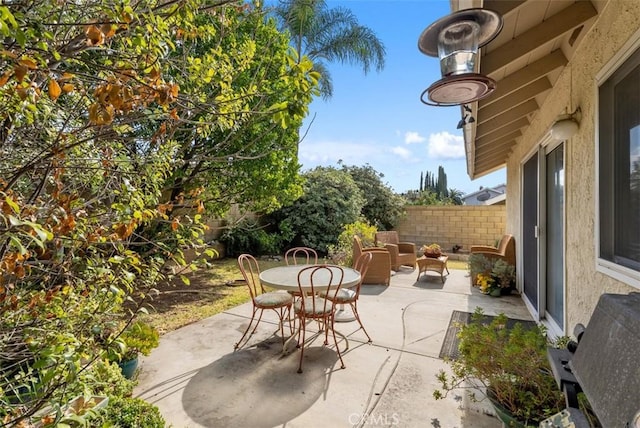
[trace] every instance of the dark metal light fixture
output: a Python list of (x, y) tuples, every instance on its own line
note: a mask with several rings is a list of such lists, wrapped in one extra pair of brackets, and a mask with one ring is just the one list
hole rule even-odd
[(419, 50), (426, 55), (439, 57), (441, 70), (443, 78), (434, 83), (421, 94), (421, 100), (424, 104), (436, 106), (451, 106), (469, 103), (487, 97), (497, 86), (493, 79), (475, 72), (478, 49), (493, 40), (499, 33), (504, 25), (501, 15), (494, 11), (480, 8), (473, 8), (459, 11), (439, 19), (426, 28), (419, 37), (418, 44)]
[(457, 129), (462, 129), (465, 125), (470, 124), (475, 122), (475, 118), (472, 115), (468, 114), (464, 114), (463, 118), (459, 121), (457, 125)]

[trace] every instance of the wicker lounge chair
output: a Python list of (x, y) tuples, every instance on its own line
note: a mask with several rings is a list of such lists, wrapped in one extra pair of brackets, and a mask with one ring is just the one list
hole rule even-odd
[(389, 251), (391, 258), (391, 265), (393, 270), (398, 271), (402, 265), (415, 268), (416, 262), (416, 249), (414, 243), (406, 242), (400, 242), (396, 231), (384, 231), (375, 233), (375, 243), (378, 247), (381, 243)]
[(373, 257), (371, 261), (367, 272), (362, 282), (364, 284), (376, 284), (389, 285), (391, 276), (391, 257), (388, 250), (384, 248), (372, 247), (363, 248), (361, 239), (357, 236), (353, 236), (353, 259), (357, 261), (363, 252), (371, 252)]
[(497, 247), (480, 245), (474, 245), (470, 247), (470, 254), (481, 254), (490, 259), (501, 259), (512, 266), (516, 266), (516, 261), (515, 240), (512, 234), (504, 234)]
[[(492, 263), (499, 259), (503, 260), (508, 264), (515, 267), (516, 265), (516, 259), (515, 238), (509, 234), (504, 234), (497, 247), (482, 245), (474, 245), (470, 247), (470, 255), (472, 256), (477, 254), (485, 257)], [(470, 278), (472, 284), (476, 284), (476, 277), (479, 272), (475, 271), (472, 266)]]

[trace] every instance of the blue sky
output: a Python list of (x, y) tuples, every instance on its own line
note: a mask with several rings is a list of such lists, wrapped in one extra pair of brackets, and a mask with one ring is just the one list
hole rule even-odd
[(441, 78), (438, 59), (418, 52), (417, 41), (422, 31), (435, 20), (450, 13), (449, 0), (348, 0), (344, 1), (326, 0), (329, 7), (341, 6), (349, 9), (357, 16), (359, 23), (372, 29), (383, 42), (387, 52), (385, 69), (379, 73), (372, 71), (365, 76), (359, 67), (335, 64), (329, 64), (334, 87), (333, 97), (329, 101), (315, 100), (310, 107), (310, 113), (300, 134), (305, 136), (299, 148), (299, 157), (304, 171), (319, 165), (336, 166), (339, 159), (346, 165), (362, 166), (368, 164), (384, 175), (383, 181), (399, 193), (419, 187), (421, 172), (430, 171), (437, 174), (438, 166), (442, 164), (447, 175), (448, 186), (469, 194), (481, 186), (490, 187), (506, 182), (504, 169), (472, 181), (467, 174), (461, 130), (455, 129), (461, 116), (459, 107), (432, 107), (420, 103), (420, 94), (431, 84)]

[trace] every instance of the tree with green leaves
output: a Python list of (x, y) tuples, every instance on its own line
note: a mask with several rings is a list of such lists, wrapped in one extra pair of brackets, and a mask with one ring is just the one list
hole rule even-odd
[(259, 10), (251, 13), (233, 8), (225, 11), (225, 28), (220, 28), (218, 16), (209, 14), (198, 15), (196, 23), (212, 29), (209, 33), (203, 31), (197, 36), (184, 39), (170, 57), (174, 78), (183, 91), (199, 95), (196, 103), (183, 105), (178, 111), (178, 116), (189, 116), (189, 122), (175, 126), (174, 138), (181, 142), (176, 164), (167, 186), (173, 199), (196, 188), (204, 189), (202, 198), (209, 212), (224, 213), (231, 203), (240, 204), (251, 210), (268, 211), (295, 200), (301, 193), (301, 184), (298, 174), (299, 166), (297, 157), (298, 131), (313, 95), (317, 94), (317, 73), (312, 72), (310, 60), (300, 60), (289, 47), (289, 38), (278, 31), (272, 18), (267, 20)]
[(444, 199), (448, 197), (447, 178), (446, 174), (443, 167), (439, 165), (438, 170), (438, 178), (436, 186), (436, 190), (438, 195), (440, 199)]
[(295, 180), (297, 129), (317, 88), (318, 77), (308, 59), (300, 59), (260, 8), (241, 1), (190, 0), (160, 3), (150, 0), (55, 2), (37, 0), (30, 2), (5, 2), (0, 7), (0, 306), (0, 421), (16, 426), (47, 404), (60, 405), (74, 389), (67, 387), (96, 360), (120, 345), (118, 335), (150, 299), (150, 290), (169, 275), (166, 265), (192, 267), (182, 256), (186, 248), (203, 248), (203, 214), (224, 210), (231, 203), (251, 199), (259, 207), (275, 207), (300, 195), (300, 183)]
[(288, 30), (294, 47), (300, 59), (307, 57), (313, 61), (313, 69), (321, 74), (320, 85), (320, 91), (324, 99), (331, 98), (333, 91), (332, 81), (326, 62), (338, 62), (344, 64), (361, 65), (365, 75), (372, 67), (381, 72), (384, 66), (386, 52), (383, 44), (371, 29), (358, 23), (357, 19), (351, 11), (342, 7), (329, 8), (324, 0), (281, 0), (275, 8), (275, 13), (280, 20), (282, 29)]
[(403, 198), (393, 192), (393, 190), (381, 181), (385, 174), (379, 173), (368, 164), (360, 167), (342, 165), (342, 169), (350, 174), (366, 201), (362, 209), (362, 216), (367, 220), (369, 224), (375, 227), (379, 230), (391, 230), (397, 225), (404, 214), (404, 208), (405, 202)]
[(448, 192), (448, 198), (452, 203), (454, 205), (463, 205), (463, 202), (462, 197), (465, 195), (459, 190), (454, 188), (450, 188)]
[(327, 254), (329, 246), (336, 243), (344, 225), (355, 222), (361, 218), (362, 209), (366, 201), (356, 183), (348, 172), (331, 167), (318, 167), (303, 174), (305, 180), (303, 196), (290, 205), (283, 208), (273, 214), (272, 218), (284, 235), (290, 236), (292, 244), (307, 246), (315, 249), (321, 253)]

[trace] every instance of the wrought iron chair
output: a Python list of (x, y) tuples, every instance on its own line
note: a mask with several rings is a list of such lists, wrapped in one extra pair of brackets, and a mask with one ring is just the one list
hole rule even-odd
[(353, 268), (359, 272), (361, 276), (360, 282), (353, 288), (340, 288), (337, 293), (323, 291), (319, 293), (320, 296), (329, 298), (334, 304), (349, 304), (358, 323), (368, 339), (368, 343), (373, 341), (368, 334), (362, 322), (357, 309), (357, 302), (359, 298), (361, 288), (370, 263), (373, 258), (373, 254), (369, 252), (366, 252), (361, 254), (359, 258), (354, 263)]
[[(338, 344), (334, 327), (335, 304), (328, 296), (334, 297), (340, 290), (344, 277), (344, 270), (338, 266), (319, 265), (306, 267), (299, 272), (298, 277), (299, 294), (303, 297), (293, 302), (295, 317), (299, 320), (298, 339), (298, 345), (301, 349), (298, 373), (303, 373), (302, 369), (306, 334), (307, 321), (314, 320), (320, 323), (325, 336), (324, 345), (328, 345), (328, 335), (331, 330), (336, 348), (341, 364), (341, 368), (345, 368)], [(325, 296), (318, 296), (317, 292), (326, 290)]]
[[(304, 264), (317, 264), (318, 260), (317, 252), (313, 249), (308, 247), (295, 247), (290, 249), (285, 252), (285, 263), (287, 266), (292, 265), (298, 265), (298, 258), (304, 259)], [(295, 298), (301, 297), (298, 291), (289, 291), (290, 294)]]
[(285, 252), (285, 261), (286, 265), (298, 265), (298, 258), (301, 258), (305, 260), (305, 264), (318, 264), (318, 256), (317, 252), (313, 249), (308, 247), (295, 247), (290, 249)]
[(252, 256), (248, 254), (243, 254), (238, 257), (238, 265), (243, 276), (248, 286), (253, 306), (251, 319), (246, 329), (241, 338), (234, 346), (234, 350), (239, 348), (251, 328), (256, 315), (259, 311), (259, 315), (254, 327), (249, 336), (255, 333), (257, 327), (260, 322), (265, 309), (274, 310), (279, 318), (279, 328), (284, 346), (284, 324), (285, 316), (289, 323), (290, 333), (293, 334), (290, 319), (290, 312), (293, 301), (293, 297), (289, 293), (279, 291), (271, 292), (267, 292), (264, 288), (259, 278), (260, 272), (258, 261)]

